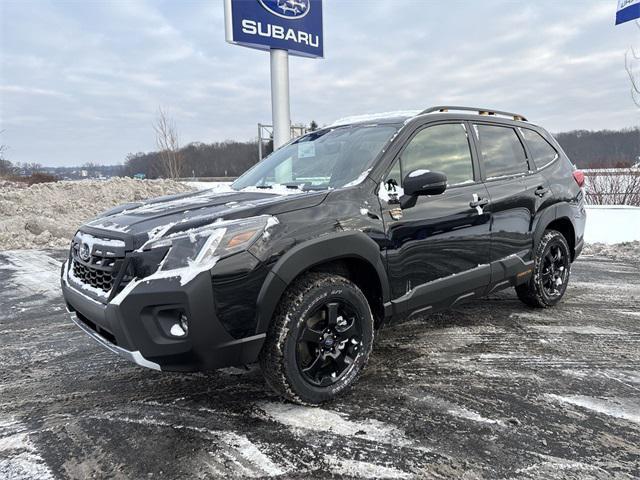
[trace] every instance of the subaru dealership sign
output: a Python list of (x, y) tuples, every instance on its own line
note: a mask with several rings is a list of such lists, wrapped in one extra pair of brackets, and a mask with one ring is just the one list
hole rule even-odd
[(639, 18), (640, 18), (640, 0), (618, 0), (618, 6), (616, 16), (616, 25)]
[(314, 58), (323, 56), (323, 31), (322, 0), (225, 0), (226, 40), (231, 43), (257, 49), (268, 50), (274, 49), (285, 50), (294, 55)]

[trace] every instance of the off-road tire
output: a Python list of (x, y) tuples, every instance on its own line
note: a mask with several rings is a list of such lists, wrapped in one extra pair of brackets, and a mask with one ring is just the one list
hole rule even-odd
[[(373, 345), (374, 323), (370, 307), (364, 294), (356, 285), (344, 277), (334, 274), (313, 272), (305, 274), (294, 282), (285, 292), (274, 314), (264, 345), (260, 354), (260, 365), (267, 384), (281, 396), (295, 403), (306, 405), (317, 405), (331, 400), (348, 389), (354, 384), (366, 365)], [(327, 301), (344, 299), (357, 308), (362, 336), (361, 345), (352, 367), (346, 371), (344, 376), (331, 385), (322, 387), (313, 385), (305, 378), (298, 365), (296, 354), (299, 333), (306, 324), (307, 315)]]
[[(536, 250), (534, 259), (533, 272), (528, 282), (515, 287), (519, 299), (527, 305), (536, 308), (545, 308), (554, 306), (562, 299), (565, 294), (570, 275), (571, 257), (569, 246), (563, 234), (555, 230), (547, 230), (542, 237)], [(544, 257), (552, 247), (558, 247), (562, 250), (562, 254), (568, 259), (567, 266), (566, 279), (560, 289), (559, 295), (553, 296), (549, 296), (543, 287), (542, 280)]]

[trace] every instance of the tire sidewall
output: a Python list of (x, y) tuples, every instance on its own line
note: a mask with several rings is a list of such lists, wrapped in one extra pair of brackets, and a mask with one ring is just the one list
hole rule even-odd
[[(313, 403), (318, 403), (331, 399), (350, 387), (354, 382), (366, 364), (373, 345), (373, 321), (372, 314), (365, 296), (359, 289), (346, 281), (316, 286), (306, 292), (297, 308), (293, 311), (288, 312), (289, 320), (289, 331), (284, 343), (283, 353), (285, 374), (294, 389), (303, 400)], [(362, 334), (362, 345), (361, 350), (350, 370), (334, 384), (326, 387), (321, 387), (313, 385), (306, 380), (299, 368), (297, 360), (297, 343), (300, 332), (309, 314), (332, 300), (344, 301), (350, 304), (358, 317)]]

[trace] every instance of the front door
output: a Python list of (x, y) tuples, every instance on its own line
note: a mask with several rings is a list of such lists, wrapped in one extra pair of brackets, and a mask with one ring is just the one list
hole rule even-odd
[[(388, 242), (386, 250), (388, 273), (391, 285), (394, 308), (396, 312), (436, 309), (447, 306), (459, 300), (483, 293), (490, 280), (489, 254), (490, 234), (489, 216), (485, 212), (488, 193), (474, 167), (466, 124), (459, 122), (431, 125), (417, 129), (395, 161), (381, 189), (381, 201)], [(448, 183), (446, 191), (439, 195), (417, 197), (415, 205), (403, 208), (395, 202), (396, 195), (402, 198), (402, 179), (412, 172), (420, 170), (438, 171), (447, 175)]]

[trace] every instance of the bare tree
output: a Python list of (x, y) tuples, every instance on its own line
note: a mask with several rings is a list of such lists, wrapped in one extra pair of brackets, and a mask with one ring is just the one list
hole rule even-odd
[[(9, 147), (5, 144), (0, 144), (0, 175), (6, 175), (12, 172), (12, 165), (10, 161), (5, 158), (5, 155)], [(0, 134), (4, 133), (4, 130), (0, 130)]]
[(96, 175), (99, 174), (99, 170), (100, 166), (96, 163), (92, 162), (87, 162), (82, 165), (83, 169), (87, 171), (89, 176), (92, 177), (98, 176)]
[(179, 137), (174, 123), (163, 109), (159, 107), (158, 116), (153, 126), (156, 137), (156, 144), (159, 150), (159, 169), (160, 175), (169, 178), (178, 178), (181, 176), (182, 164), (181, 154), (180, 150)]
[[(625, 54), (625, 67), (631, 83), (631, 95), (635, 104), (640, 108), (640, 73), (637, 69), (637, 64), (640, 63), (640, 56), (632, 46)], [(640, 21), (637, 20), (634, 22), (640, 31)]]
[(636, 168), (622, 168), (620, 169), (609, 169), (593, 170), (587, 173), (586, 198), (588, 204), (595, 205), (625, 205), (640, 206), (640, 169)]

